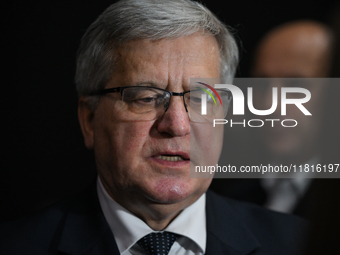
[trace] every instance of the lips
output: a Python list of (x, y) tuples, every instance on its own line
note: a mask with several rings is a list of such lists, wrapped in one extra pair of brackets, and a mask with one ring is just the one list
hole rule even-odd
[(189, 154), (188, 154), (184, 152), (175, 151), (177, 152), (171, 151), (173, 152), (165, 151), (164, 152), (160, 152), (153, 156), (151, 158), (156, 162), (163, 165), (177, 167), (183, 166), (189, 163), (190, 161), (190, 159)]
[(157, 153), (156, 154), (155, 152), (154, 157), (158, 157), (164, 160), (174, 161), (183, 160), (190, 160), (190, 157), (188, 153), (181, 151), (162, 151)]
[(184, 159), (180, 156), (169, 156), (161, 155), (157, 157), (161, 159), (163, 160), (170, 161), (183, 161)]

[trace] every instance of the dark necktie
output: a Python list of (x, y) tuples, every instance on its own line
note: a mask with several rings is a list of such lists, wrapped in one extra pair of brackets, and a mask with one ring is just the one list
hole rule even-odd
[(139, 246), (143, 248), (149, 255), (167, 255), (169, 252), (171, 247), (178, 237), (178, 236), (179, 235), (168, 232), (160, 232), (156, 233), (151, 233), (147, 235), (142, 238), (137, 242)]

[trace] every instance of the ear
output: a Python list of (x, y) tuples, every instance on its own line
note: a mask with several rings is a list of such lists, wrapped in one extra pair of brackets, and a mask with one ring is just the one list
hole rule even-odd
[(89, 149), (93, 149), (94, 143), (94, 113), (91, 109), (89, 99), (85, 97), (81, 97), (78, 102), (78, 117), (80, 125), (84, 139), (85, 146)]

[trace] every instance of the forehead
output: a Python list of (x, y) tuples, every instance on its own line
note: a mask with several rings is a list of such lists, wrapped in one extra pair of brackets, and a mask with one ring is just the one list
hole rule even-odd
[(112, 79), (121, 81), (125, 86), (151, 82), (158, 86), (165, 87), (175, 83), (190, 84), (190, 78), (215, 78), (219, 77), (219, 51), (217, 42), (213, 36), (197, 33), (195, 34), (174, 39), (148, 40), (137, 40), (131, 41), (116, 49), (116, 54), (117, 58), (116, 67), (112, 76)]

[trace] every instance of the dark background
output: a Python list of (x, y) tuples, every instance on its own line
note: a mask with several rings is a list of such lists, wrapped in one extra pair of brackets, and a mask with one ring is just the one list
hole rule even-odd
[[(61, 198), (80, 190), (91, 182), (95, 175), (95, 165), (92, 153), (85, 148), (77, 119), (77, 98), (74, 81), (76, 51), (81, 37), (87, 28), (104, 9), (114, 1), (79, 1), (2, 1), (1, 14), (1, 43), (0, 47), (1, 71), (1, 88), (5, 89), (1, 92), (2, 117), (2, 144), (1, 157), (4, 163), (1, 168), (0, 202), (1, 220), (15, 218), (45, 206)], [(237, 76), (248, 77), (253, 52), (260, 38), (270, 29), (284, 22), (299, 19), (313, 19), (329, 23), (336, 0), (321, 0), (315, 1), (303, 0), (256, 1), (252, 0), (216, 1), (203, 1), (224, 22), (234, 28), (240, 46), (241, 60)]]

